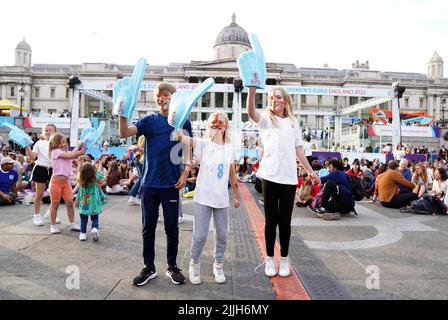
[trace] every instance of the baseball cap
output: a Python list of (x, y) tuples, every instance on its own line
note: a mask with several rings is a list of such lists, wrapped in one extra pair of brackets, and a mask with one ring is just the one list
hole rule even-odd
[(8, 157), (4, 157), (1, 161), (1, 165), (8, 164), (14, 164), (15, 162), (12, 158)]

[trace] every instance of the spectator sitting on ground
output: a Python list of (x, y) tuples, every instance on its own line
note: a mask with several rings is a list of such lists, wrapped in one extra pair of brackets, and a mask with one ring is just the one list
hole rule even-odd
[(438, 198), (439, 200), (444, 201), (446, 197), (446, 193), (448, 188), (448, 181), (447, 179), (448, 177), (445, 169), (441, 168), (438, 168), (435, 170), (433, 184), (432, 190), (428, 193)]
[(352, 164), (352, 165), (351, 169), (347, 170), (346, 173), (350, 175), (358, 177), (362, 179), (363, 179), (364, 175), (363, 172), (360, 167), (360, 163), (358, 159), (355, 159)]
[(373, 162), (372, 162), (368, 160), (366, 162), (363, 181), (365, 187), (366, 193), (367, 198), (368, 198), (373, 195), (375, 187), (375, 182), (376, 178), (374, 172), (374, 167)]
[(422, 163), (417, 163), (415, 169), (415, 171), (412, 177), (412, 182), (417, 185), (416, 191), (418, 198), (419, 198), (423, 196), (429, 188), (429, 184), (433, 185), (432, 184), (432, 180), (431, 176), (427, 174), (427, 171)]
[[(376, 178), (378, 182), (376, 186), (375, 194), (378, 194), (378, 198), (381, 203), (384, 207), (393, 208), (398, 208), (405, 207), (413, 201), (417, 199), (417, 193), (416, 184), (405, 179), (398, 170), (399, 164), (393, 160), (389, 162), (387, 171)], [(399, 193), (399, 184), (411, 189), (414, 189), (413, 192), (405, 193)]]
[[(409, 181), (412, 181), (412, 173), (410, 169), (408, 168), (409, 164), (409, 162), (408, 160), (403, 158), (403, 159), (400, 160), (399, 165), (399, 170), (405, 179)], [(401, 185), (399, 187), (400, 193), (404, 193), (409, 192), (411, 191), (407, 188)]]
[(15, 161), (9, 157), (5, 157), (1, 159), (0, 165), (1, 163), (0, 176), (0, 205), (11, 205), (15, 204), (15, 200), (17, 199), (17, 189), (18, 173), (13, 169)]
[(126, 194), (129, 192), (128, 191), (127, 187), (121, 184), (121, 175), (119, 170), (118, 165), (116, 162), (112, 162), (109, 169), (107, 173), (106, 180), (107, 184), (106, 191), (109, 194)]
[(331, 159), (328, 167), (330, 174), (321, 178), (321, 184), (322, 194), (321, 207), (312, 208), (310, 205), (308, 209), (317, 214), (317, 216), (326, 220), (337, 220), (341, 218), (341, 214), (348, 214), (354, 210), (355, 202), (352, 193), (348, 177), (346, 173), (342, 171), (343, 167), (340, 161), (336, 159)]
[(331, 172), (328, 170), (329, 160), (331, 159), (328, 159), (323, 162), (323, 168), (319, 170), (318, 176), (320, 177), (318, 178), (321, 178), (328, 175)]

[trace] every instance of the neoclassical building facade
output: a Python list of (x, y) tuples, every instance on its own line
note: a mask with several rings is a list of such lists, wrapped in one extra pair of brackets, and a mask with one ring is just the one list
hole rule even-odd
[[(406, 88), (401, 105), (402, 111), (424, 111), (437, 120), (443, 117), (448, 95), (448, 78), (444, 78), (443, 72), (444, 62), (438, 54), (434, 53), (427, 63), (427, 74), (396, 72), (384, 72), (370, 69), (369, 62), (354, 62), (351, 67), (343, 70), (333, 69), (326, 66), (315, 68), (298, 67), (293, 64), (274, 62), (267, 62), (267, 84), (306, 87), (356, 88), (375, 88), (390, 89), (392, 84), (398, 80)], [(23, 105), (32, 111), (43, 113), (66, 113), (70, 111), (70, 91), (66, 82), (71, 74), (78, 74), (80, 81), (105, 81), (114, 82), (120, 77), (132, 74), (133, 65), (119, 65), (108, 63), (86, 63), (74, 65), (56, 64), (32, 64), (32, 51), (30, 45), (23, 39), (15, 49), (15, 66), (0, 66), (0, 99), (8, 99), (20, 105), (19, 89), (24, 87)], [(238, 75), (236, 60), (239, 54), (250, 49), (247, 31), (237, 24), (234, 14), (231, 23), (219, 32), (213, 46), (213, 59), (206, 61), (192, 61), (184, 63), (171, 63), (167, 65), (150, 65), (146, 70), (144, 82), (199, 83), (210, 76), (219, 84), (231, 84)], [(294, 112), (299, 116), (302, 127), (322, 129), (329, 125), (326, 121), (327, 115), (339, 108), (348, 108), (370, 98), (364, 97), (300, 94), (293, 94)], [(232, 119), (233, 92), (208, 92), (200, 101), (191, 116), (191, 120), (205, 120), (210, 112), (217, 110), (226, 111)], [(102, 114), (105, 118), (110, 117), (111, 106), (88, 96), (82, 95), (80, 103), (80, 117)], [(140, 116), (156, 110), (151, 91), (142, 91), (136, 110)], [(263, 108), (266, 104), (267, 93), (259, 93), (256, 99), (257, 108)], [(369, 109), (355, 111), (354, 116), (369, 117)], [(243, 106), (242, 120), (247, 121), (248, 117)], [(381, 107), (390, 108), (392, 102), (386, 102)], [(103, 91), (110, 96), (112, 91)], [(245, 92), (241, 99), (245, 102)]]

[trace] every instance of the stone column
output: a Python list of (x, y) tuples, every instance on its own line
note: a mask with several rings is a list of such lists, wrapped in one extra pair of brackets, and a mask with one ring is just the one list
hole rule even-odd
[(437, 120), (441, 119), (441, 97), (439, 96), (436, 97), (435, 105), (436, 113), (435, 111), (436, 120)]
[(1, 97), (2, 99), (6, 99), (7, 95), (7, 84), (5, 83), (1, 85), (1, 93), (2, 91)]
[(216, 108), (216, 105), (215, 92), (210, 92), (210, 107), (212, 108)]
[(427, 103), (428, 109), (427, 111), (429, 116), (433, 116), (434, 115), (433, 108), (434, 108), (433, 101), (434, 98), (433, 95), (427, 95)]
[(267, 93), (263, 93), (262, 96), (262, 107), (265, 108), (267, 107)]
[[(229, 107), (228, 102), (228, 92), (224, 92), (223, 95), (223, 106), (224, 108), (228, 108)], [(224, 79), (224, 84), (227, 84), (228, 82), (228, 80), (226, 79)]]

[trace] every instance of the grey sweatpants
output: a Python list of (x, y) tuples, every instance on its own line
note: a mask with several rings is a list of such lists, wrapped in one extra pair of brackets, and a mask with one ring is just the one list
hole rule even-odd
[(215, 233), (215, 243), (214, 256), (216, 263), (222, 263), (224, 259), (224, 255), (227, 242), (229, 208), (221, 208), (219, 209), (195, 203), (195, 211), (193, 233), (193, 240), (191, 250), (190, 252), (191, 258), (195, 263), (199, 262), (202, 251), (207, 239), (211, 217), (213, 213)]

